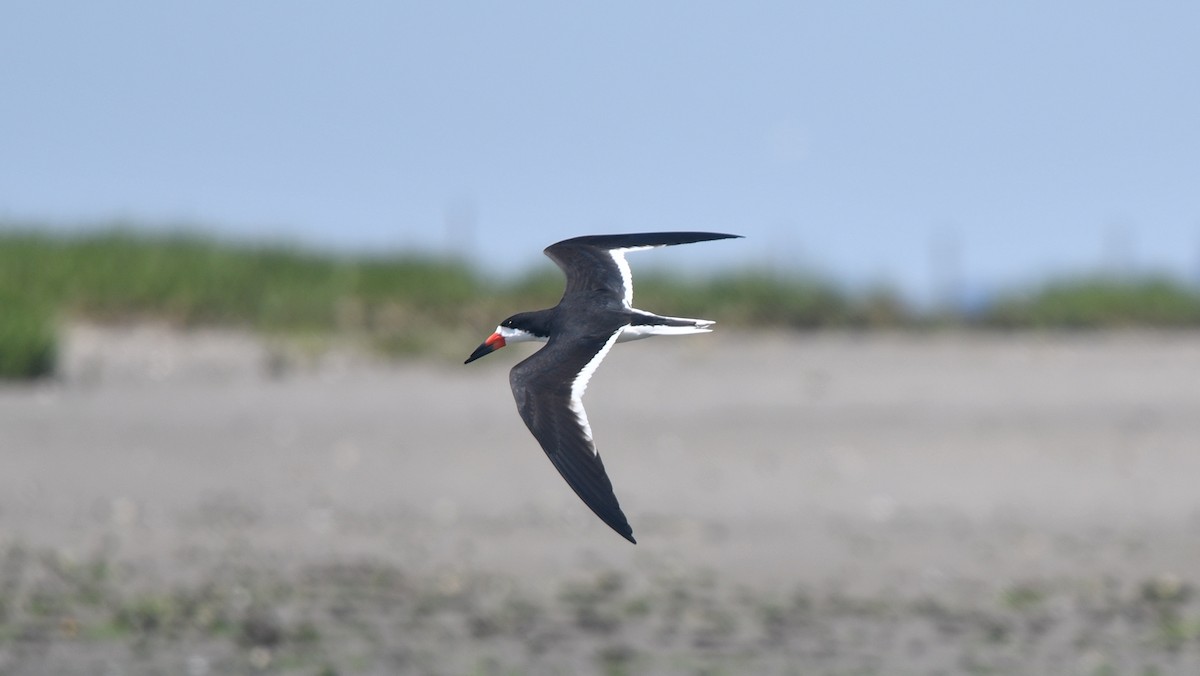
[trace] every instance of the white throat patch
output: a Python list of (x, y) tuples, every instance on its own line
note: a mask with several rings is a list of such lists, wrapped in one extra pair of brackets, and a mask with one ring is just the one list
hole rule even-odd
[(531, 341), (540, 341), (545, 342), (547, 338), (537, 336), (527, 331), (518, 328), (498, 326), (495, 332), (503, 338), (506, 344)]

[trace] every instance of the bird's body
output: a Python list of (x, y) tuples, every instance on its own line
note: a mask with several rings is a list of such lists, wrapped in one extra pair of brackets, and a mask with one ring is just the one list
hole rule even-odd
[(615, 343), (658, 335), (683, 335), (711, 331), (712, 321), (662, 316), (632, 308), (632, 277), (624, 253), (657, 247), (736, 237), (728, 234), (696, 232), (669, 232), (575, 237), (552, 245), (544, 251), (567, 275), (566, 288), (558, 305), (550, 309), (519, 313), (508, 318), (464, 363), (469, 363), (513, 341), (544, 340), (548, 345), (515, 366), (510, 373), (510, 383), (519, 413), (556, 468), (581, 499), (609, 526), (634, 543), (633, 532), (620, 508), (593, 441), (592, 431), (581, 400), (592, 374)]

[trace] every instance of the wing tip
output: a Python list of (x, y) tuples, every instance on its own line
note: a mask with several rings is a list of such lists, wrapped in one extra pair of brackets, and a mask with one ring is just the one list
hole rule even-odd
[(607, 516), (603, 515), (593, 509), (596, 514), (601, 517), (601, 520), (613, 530), (631, 543), (636, 545), (637, 542), (633, 534), (633, 530), (625, 516), (618, 506), (616, 515)]
[[(636, 545), (637, 542), (633, 534), (633, 530), (629, 523), (627, 518), (619, 506), (614, 504), (615, 508), (612, 512), (606, 513), (602, 513), (585, 500), (585, 502), (600, 519), (613, 530), (631, 543)], [(613, 497), (615, 502), (615, 494)]]
[(636, 545), (637, 542), (633, 534), (632, 527), (622, 518), (621, 522), (616, 522), (605, 520), (605, 523), (616, 532), (631, 543)]
[(667, 246), (746, 237), (738, 234), (698, 231), (664, 231), (660, 232), (646, 232), (579, 236), (564, 240), (551, 245), (544, 250), (549, 256), (550, 250), (563, 245), (585, 245), (596, 246), (607, 250)]

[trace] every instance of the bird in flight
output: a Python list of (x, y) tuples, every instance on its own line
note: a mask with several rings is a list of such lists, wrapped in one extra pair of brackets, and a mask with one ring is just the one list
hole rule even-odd
[(632, 308), (633, 287), (630, 269), (624, 255), (628, 252), (673, 245), (740, 237), (732, 234), (700, 232), (662, 232), (575, 237), (554, 244), (543, 250), (566, 274), (566, 288), (560, 301), (554, 308), (518, 313), (506, 319), (463, 363), (469, 363), (511, 343), (540, 340), (548, 344), (512, 368), (509, 380), (520, 416), (558, 471), (585, 504), (610, 527), (635, 544), (632, 529), (618, 503), (593, 440), (592, 430), (581, 401), (589, 380), (614, 343), (662, 335), (682, 335), (710, 332), (714, 321), (663, 316)]

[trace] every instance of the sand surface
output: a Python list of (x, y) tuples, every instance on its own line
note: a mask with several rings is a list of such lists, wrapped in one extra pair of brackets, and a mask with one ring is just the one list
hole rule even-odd
[(312, 358), (242, 333), (81, 326), (71, 330), (60, 377), (52, 382), (0, 385), (0, 674), (285, 673), (330, 674), (1199, 674), (1200, 669), (1200, 375), (1198, 334), (748, 334), (733, 332), (619, 345), (592, 379), (586, 402), (601, 454), (640, 544), (631, 546), (592, 515), (565, 485), (515, 414), (506, 370), (534, 346), (513, 346), (474, 364), (378, 361), (343, 349)]

